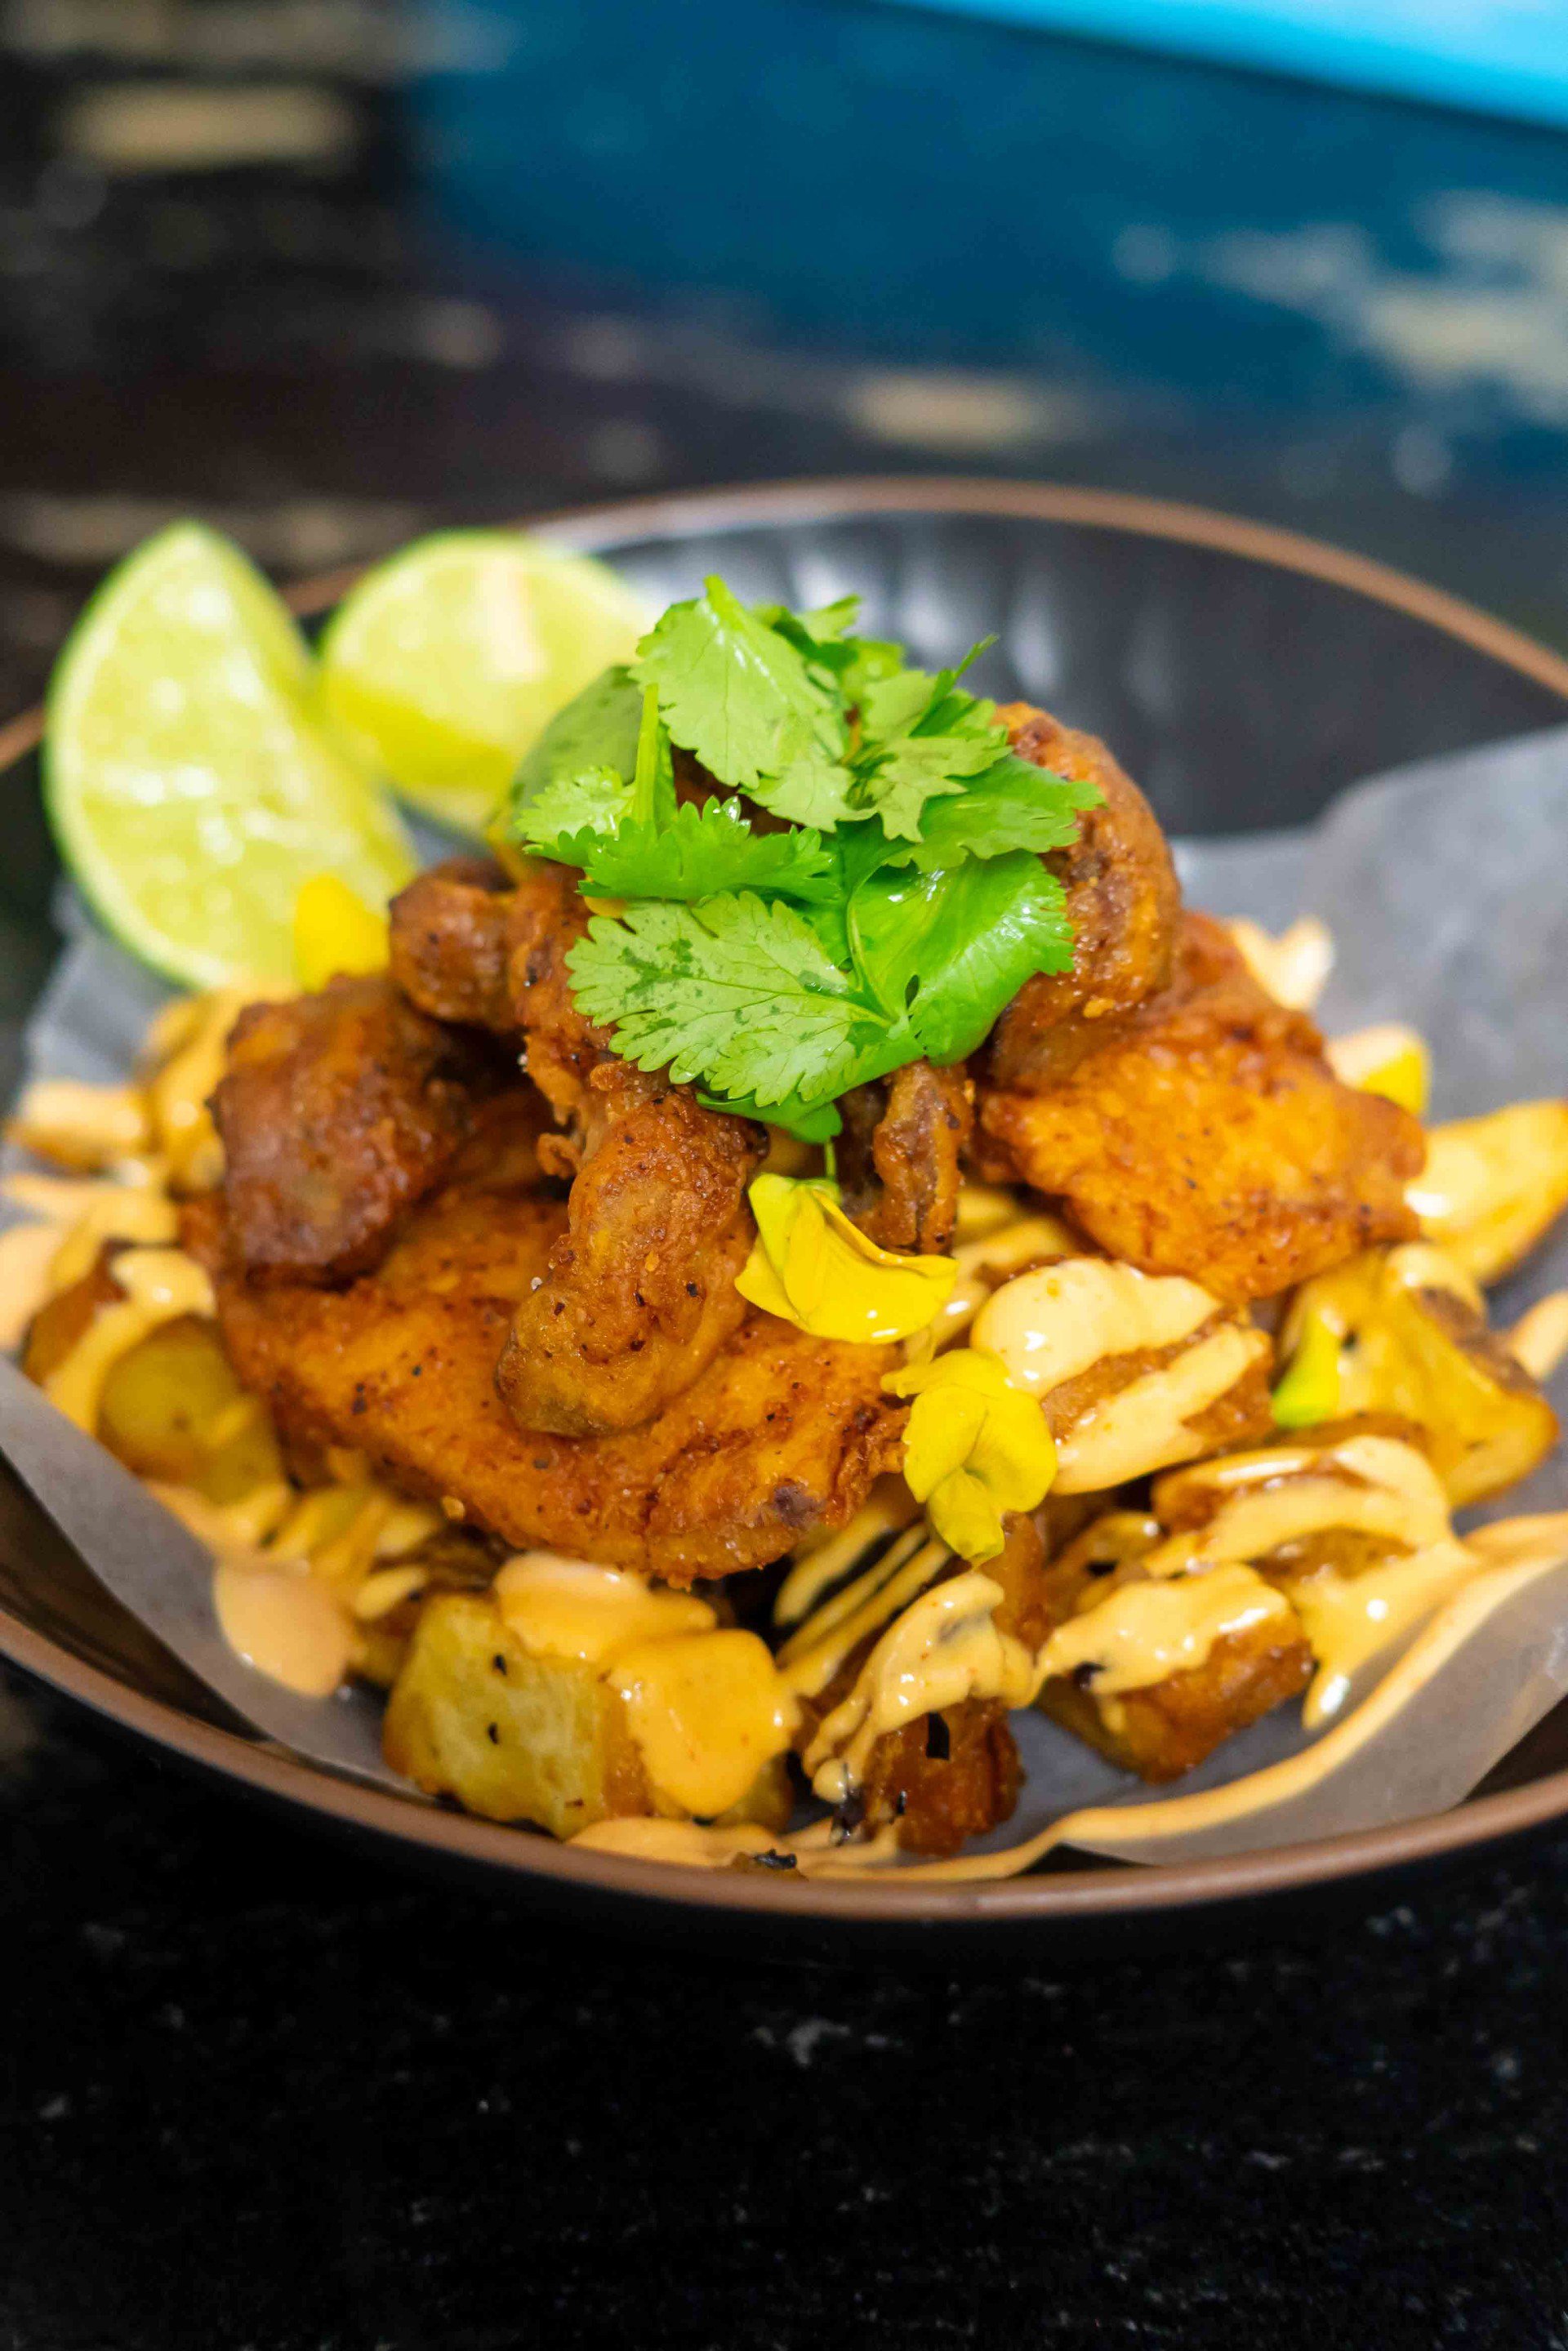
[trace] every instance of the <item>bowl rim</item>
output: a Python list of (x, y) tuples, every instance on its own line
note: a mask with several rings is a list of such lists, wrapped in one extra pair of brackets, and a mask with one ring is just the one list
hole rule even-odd
[[(486, 1864), (569, 1894), (788, 1919), (838, 1920), (915, 1928), (1028, 1921), (1067, 1923), (1258, 1900), (1444, 1859), (1542, 1827), (1568, 1813), (1568, 1768), (1436, 1814), (1350, 1834), (1212, 1860), (977, 1881), (787, 1880), (770, 1873), (710, 1871), (571, 1846), (333, 1774), (276, 1746), (223, 1728), (115, 1678), (0, 1604), (0, 1656), (150, 1743), (330, 1823), (423, 1848), (433, 1858)], [(1468, 602), (1364, 556), (1270, 525), (1138, 494), (990, 477), (897, 475), (787, 481), (680, 491), (528, 516), (517, 525), (588, 553), (628, 538), (889, 512), (968, 514), (1042, 519), (1201, 547), (1336, 584), (1430, 625), (1562, 695), (1568, 716), (1568, 660)], [(286, 591), (292, 609), (306, 617), (330, 607), (370, 566), (361, 563), (314, 577)], [(45, 723), (42, 705), (0, 727), (0, 772), (37, 747)]]

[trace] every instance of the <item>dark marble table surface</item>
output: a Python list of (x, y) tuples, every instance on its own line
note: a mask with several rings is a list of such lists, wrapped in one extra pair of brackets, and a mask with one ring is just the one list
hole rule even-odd
[[(0, 1687), (0, 1907), (11, 1990), (0, 2010), (0, 2346), (6, 2351), (467, 2351), (510, 2346), (1568, 2346), (1568, 1846), (1518, 1855), (1297, 1943), (1176, 1957), (1136, 1949), (1092, 1972), (1058, 1973), (1049, 1948), (999, 1973), (810, 1972), (567, 1936), (511, 1907), (393, 1876), (133, 1750), (39, 1689)], [(857, 350), (848, 312), (839, 347), (797, 348), (739, 296), (693, 300), (528, 268), (443, 238), (421, 202), (399, 95), (423, 24), (526, 21), (522, 6), (403, 9), (388, 0), (28, 0), (0, 25), (0, 699), (29, 697), (86, 587), (104, 564), (169, 514), (199, 509), (288, 573), (371, 555), (425, 527), (671, 484), (816, 471), (977, 465), (1134, 486), (1270, 515), (1424, 569), (1562, 636), (1562, 417), (1552, 359), (1563, 144), (1388, 110), (1412, 189), (1435, 174), (1472, 191), (1454, 291), (1507, 301), (1527, 246), (1547, 359), (1521, 376), (1534, 403), (1524, 455), (1428, 377), (1373, 381), (1288, 281), (1268, 281), (1291, 339), (1251, 381), (1148, 382), (1104, 336), (1163, 266), (1162, 214), (1100, 209), (1052, 281), (1068, 411), (951, 349)], [(1189, 125), (1257, 160), (1277, 144), (1278, 89), (1066, 46), (1031, 87), (1135, 143), (1178, 221)], [(1375, 201), (1380, 122), (1360, 100), (1302, 100), (1303, 236)], [(202, 163), (205, 118), (111, 111), (114, 92), (183, 78), (239, 127), (321, 143), (292, 162)], [(816, 28), (841, 16), (859, 71), (944, 83), (936, 18), (895, 33), (895, 11), (799, 0)], [(593, 4), (540, 13), (591, 74)], [(1272, 253), (1224, 246), (1227, 320)], [(155, 170), (125, 159), (150, 120), (187, 143)], [(1207, 329), (1202, 307), (1162, 313), (1186, 367)], [(974, 30), (953, 33), (955, 73), (991, 71)], [(0, 934), (0, 997), (12, 1011), (27, 981)], [(222, 109), (257, 78), (288, 99)], [(1380, 224), (1396, 292), (1404, 228)], [(1239, 227), (1256, 193), (1252, 167), (1236, 175)]]
[(1091, 1972), (1059, 1972), (1048, 1949), (1001, 1972), (804, 1971), (544, 1931), (525, 1912), (388, 1875), (131, 1749), (37, 1692), (0, 1699), (3, 1938), (10, 1957), (0, 2082), (0, 2341), (18, 2351), (407, 2351), (617, 2341), (638, 2346), (1553, 2346), (1568, 2340), (1568, 2074), (1563, 2026), (1568, 1849), (1539, 1851), (1312, 1939), (1179, 1959), (1136, 1951)]

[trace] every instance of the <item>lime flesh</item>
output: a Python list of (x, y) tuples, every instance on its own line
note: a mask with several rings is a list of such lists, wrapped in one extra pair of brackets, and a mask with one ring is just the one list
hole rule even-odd
[(444, 533), (416, 543), (372, 571), (348, 597), (322, 640), (320, 687), (323, 709), (360, 753), (423, 812), (461, 830), (482, 832), (500, 805), (519, 761), (556, 712), (612, 663), (627, 661), (651, 617), (632, 590), (603, 565), (513, 532), (475, 530)]
[(412, 875), (415, 861), (390, 800), (325, 729), (313, 699), (311, 655), (282, 601), (236, 548), (199, 524), (179, 523), (145, 543), (110, 575), (82, 615), (57, 663), (47, 701), (44, 788), (52, 826), (74, 877), (108, 927), (131, 950), (177, 981), (203, 987), (246, 977), (287, 983), (292, 976), (292, 916), (301, 883), (329, 872), (377, 907)]

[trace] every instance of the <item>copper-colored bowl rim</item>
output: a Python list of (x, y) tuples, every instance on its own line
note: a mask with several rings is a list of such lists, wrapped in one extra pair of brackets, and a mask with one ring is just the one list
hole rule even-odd
[[(469, 1817), (350, 1781), (200, 1719), (113, 1678), (0, 1606), (0, 1655), (126, 1729), (196, 1763), (340, 1824), (413, 1844), (435, 1856), (487, 1864), (583, 1893), (687, 1904), (730, 1913), (932, 1925), (1030, 1920), (1070, 1922), (1270, 1897), (1438, 1860), (1540, 1828), (1568, 1813), (1568, 1769), (1438, 1814), (1363, 1832), (1207, 1862), (1103, 1869), (977, 1883), (791, 1880), (763, 1873), (711, 1872), (559, 1845), (543, 1835)], [(527, 518), (563, 544), (591, 550), (632, 538), (894, 511), (1015, 516), (1170, 539), (1317, 578), (1398, 610), (1460, 641), (1568, 699), (1568, 660), (1467, 603), (1379, 563), (1283, 529), (1137, 495), (986, 478), (884, 478), (796, 482), (672, 494)], [(306, 616), (329, 608), (361, 573), (358, 566), (301, 584), (288, 599)], [(0, 729), (0, 770), (35, 749), (43, 732), (38, 709)]]

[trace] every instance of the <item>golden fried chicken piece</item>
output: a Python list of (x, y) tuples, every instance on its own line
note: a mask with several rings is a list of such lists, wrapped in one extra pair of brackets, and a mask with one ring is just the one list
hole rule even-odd
[(578, 1437), (639, 1426), (690, 1384), (744, 1321), (748, 1308), (734, 1284), (749, 1254), (754, 1230), (746, 1205), (746, 1187), (766, 1152), (766, 1132), (752, 1123), (706, 1113), (688, 1092), (622, 1061), (607, 1059), (591, 1074), (581, 1114), (583, 1160), (570, 1196), (567, 1233), (553, 1249), (542, 1280), (517, 1310), (496, 1374), (500, 1393), (521, 1427)]
[(566, 1219), (560, 1203), (517, 1192), (453, 1186), (418, 1210), (380, 1269), (340, 1291), (249, 1283), (235, 1267), (219, 1197), (192, 1205), (185, 1241), (214, 1275), (225, 1342), (242, 1382), (268, 1399), (289, 1442), (353, 1446), (402, 1490), (447, 1500), (470, 1524), (519, 1548), (539, 1546), (683, 1582), (763, 1564), (788, 1552), (809, 1531), (843, 1524), (896, 1454), (904, 1415), (881, 1394), (885, 1352), (814, 1340), (768, 1316), (754, 1315), (685, 1393), (638, 1431), (591, 1439), (524, 1434), (497, 1395), (494, 1369), (513, 1315), (547, 1267)]
[(473, 1020), (524, 1040), (528, 1071), (568, 1134), (540, 1140), (546, 1170), (574, 1176), (569, 1224), (536, 1288), (520, 1306), (498, 1367), (501, 1393), (521, 1427), (580, 1437), (638, 1426), (698, 1377), (747, 1311), (733, 1286), (755, 1237), (745, 1192), (768, 1147), (761, 1127), (702, 1108), (692, 1090), (642, 1072), (612, 1053), (609, 1034), (577, 1011), (565, 958), (589, 920), (573, 876), (561, 867), (540, 862), (509, 888), (497, 870), (466, 860), (423, 875), (393, 903), (392, 974), (416, 1004), (442, 1019)]
[(380, 977), (335, 978), (319, 993), (248, 1007), (235, 1023), (213, 1107), (225, 1160), (225, 1196), (234, 1241), (253, 1278), (332, 1283), (365, 1271), (378, 1261), (404, 1214), (440, 1181), (468, 1132), (475, 1095), (495, 1082), (496, 1071), (481, 1041), (448, 1030), (413, 1008), (389, 980)]
[(987, 1048), (990, 1083), (1001, 1089), (1029, 1091), (1055, 1082), (1095, 1041), (1097, 1022), (1135, 1007), (1167, 985), (1182, 913), (1179, 888), (1163, 831), (1140, 790), (1095, 737), (1062, 726), (1048, 714), (1022, 703), (998, 710), (1018, 755), (1042, 768), (1099, 788), (1103, 799), (1082, 816), (1074, 843), (1044, 860), (1063, 884), (1074, 935), (1073, 963), (1067, 973), (1035, 975), (1001, 1016)]
[(963, 1159), (973, 1127), (973, 1086), (962, 1068), (937, 1069), (921, 1060), (905, 1066), (889, 1079), (858, 1088), (840, 1100), (844, 1129), (837, 1152), (847, 1212), (877, 1245), (888, 1249), (932, 1253), (946, 1251), (953, 1234)]
[(1421, 1167), (1424, 1147), (1417, 1122), (1386, 1100), (1341, 1085), (1322, 1058), (1321, 1036), (1307, 1016), (1281, 1008), (1254, 982), (1224, 928), (1207, 915), (1187, 914), (1172, 985), (1136, 1010), (1101, 1023), (1096, 1042), (1061, 1081), (1040, 1092), (980, 1084), (978, 1161), (989, 1180), (1019, 1180), (1064, 1200), (1074, 1220), (1107, 1252), (1148, 1272), (1186, 1274), (1231, 1303), (1272, 1296), (1377, 1241), (1408, 1238), (1416, 1228), (1404, 1187)]

